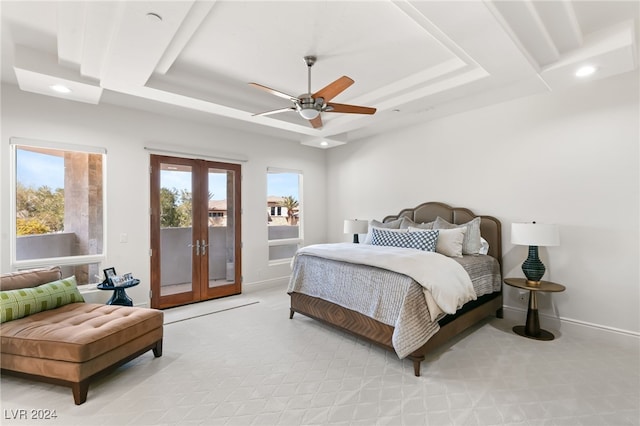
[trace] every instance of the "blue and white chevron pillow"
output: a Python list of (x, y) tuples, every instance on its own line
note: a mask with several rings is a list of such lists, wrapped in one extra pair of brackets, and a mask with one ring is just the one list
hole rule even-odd
[(372, 238), (371, 245), (388, 246), (410, 248), (426, 251), (434, 252), (436, 247), (439, 231), (437, 230), (426, 230), (414, 232), (395, 232), (376, 228), (372, 228)]

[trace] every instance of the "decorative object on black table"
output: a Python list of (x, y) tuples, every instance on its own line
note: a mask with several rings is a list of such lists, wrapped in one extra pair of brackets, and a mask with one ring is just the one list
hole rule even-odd
[(117, 276), (114, 266), (103, 270), (105, 278), (102, 284), (106, 286), (112, 286), (115, 284), (112, 282), (112, 278)]

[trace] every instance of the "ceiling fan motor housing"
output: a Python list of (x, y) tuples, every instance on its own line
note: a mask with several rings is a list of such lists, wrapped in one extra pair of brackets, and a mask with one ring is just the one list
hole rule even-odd
[(300, 98), (300, 102), (296, 103), (297, 110), (302, 117), (309, 120), (316, 118), (320, 113), (322, 109), (324, 103), (322, 98), (314, 99), (308, 95), (301, 95)]
[(304, 57), (304, 60), (307, 66), (310, 67), (314, 65), (318, 57), (310, 55)]

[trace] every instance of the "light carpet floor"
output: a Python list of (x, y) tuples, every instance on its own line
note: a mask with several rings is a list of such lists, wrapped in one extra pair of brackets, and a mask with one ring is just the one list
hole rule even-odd
[[(283, 289), (274, 288), (190, 306), (166, 314), (180, 320), (165, 324), (164, 353), (161, 359), (147, 353), (90, 386), (87, 403), (75, 407), (70, 389), (6, 376), (1, 381), (2, 424), (103, 425), (296, 425), (309, 424), (388, 425), (640, 425), (640, 349), (636, 338), (623, 343), (609, 338), (555, 330), (558, 339), (548, 342), (529, 340), (512, 333), (509, 320), (491, 319), (442, 347), (422, 364), (422, 377), (414, 377), (411, 362), (399, 360), (394, 354), (370, 345), (298, 314), (289, 320), (288, 298)], [(55, 420), (19, 420), (12, 417), (24, 409), (30, 417), (34, 410), (55, 410)]]

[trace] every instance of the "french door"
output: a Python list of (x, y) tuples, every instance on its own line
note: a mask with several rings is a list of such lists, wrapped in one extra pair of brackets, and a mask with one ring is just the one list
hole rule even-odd
[(241, 206), (240, 165), (195, 159), (151, 155), (151, 307), (160, 309), (241, 293)]

